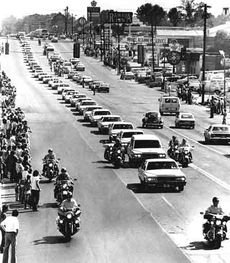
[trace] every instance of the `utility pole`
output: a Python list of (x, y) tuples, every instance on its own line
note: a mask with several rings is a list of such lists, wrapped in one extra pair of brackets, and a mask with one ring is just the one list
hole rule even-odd
[(207, 4), (204, 4), (204, 18), (203, 35), (203, 48), (202, 65), (202, 93), (201, 91), (202, 95), (202, 104), (204, 104), (205, 87), (205, 62), (206, 46), (206, 29), (207, 13), (207, 8), (209, 8), (212, 6), (207, 6)]
[(65, 13), (65, 33), (67, 37), (68, 31), (68, 6), (64, 9)]

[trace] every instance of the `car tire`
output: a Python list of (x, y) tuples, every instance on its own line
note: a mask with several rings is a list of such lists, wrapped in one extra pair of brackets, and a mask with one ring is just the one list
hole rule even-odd
[(177, 188), (178, 192), (182, 192), (184, 190), (184, 186), (178, 186)]

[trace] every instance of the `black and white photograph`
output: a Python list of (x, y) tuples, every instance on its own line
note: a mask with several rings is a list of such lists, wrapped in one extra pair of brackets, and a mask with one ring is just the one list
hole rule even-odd
[(229, 263), (230, 252), (230, 2), (226, 0), (173, 0), (119, 0), (115, 1), (103, 0), (61, 0), (49, 1), (9, 0), (1, 3), (0, 16), (0, 263), (211, 263)]

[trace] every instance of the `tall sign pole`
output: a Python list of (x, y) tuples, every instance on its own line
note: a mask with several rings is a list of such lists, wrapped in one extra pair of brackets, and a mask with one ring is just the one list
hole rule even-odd
[(206, 5), (208, 4), (204, 4), (204, 18), (203, 35), (203, 48), (202, 65), (202, 93), (201, 91), (202, 95), (202, 104), (204, 104), (205, 87), (205, 62), (206, 46), (206, 29), (207, 13), (207, 8), (209, 8), (211, 7)]

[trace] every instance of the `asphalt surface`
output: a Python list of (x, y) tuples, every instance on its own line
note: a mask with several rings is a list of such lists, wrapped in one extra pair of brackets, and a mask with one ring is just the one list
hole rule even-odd
[[(174, 129), (174, 116), (164, 116), (165, 126), (163, 130), (144, 129), (146, 133), (153, 133), (159, 136), (166, 150), (168, 142), (173, 134), (177, 134), (180, 139), (186, 136), (195, 147), (193, 153), (194, 161), (189, 168), (183, 169), (187, 177), (187, 185), (182, 193), (149, 191), (144, 192), (140, 191), (136, 169), (126, 168), (115, 170), (103, 158), (103, 148), (100, 140), (106, 139), (106, 135), (98, 135), (96, 128), (88, 127), (75, 112), (65, 105), (55, 93), (44, 85), (32, 78), (24, 63), (18, 42), (13, 41), (9, 44), (12, 48), (10, 56), (4, 56), (2, 67), (12, 79), (18, 89), (17, 104), (22, 107), (33, 132), (31, 136), (33, 168), (41, 170), (42, 165), (41, 160), (49, 147), (53, 147), (61, 161), (61, 165), (67, 167), (71, 175), (76, 178), (74, 195), (80, 202), (82, 209), (82, 229), (69, 243), (65, 243), (60, 233), (56, 230), (55, 221), (57, 210), (53, 194), (53, 184), (43, 181), (39, 213), (34, 213), (20, 209), (21, 230), (18, 239), (18, 262), (65, 262), (154, 262), (226, 262), (229, 257), (229, 240), (225, 241), (219, 250), (211, 251), (207, 249), (201, 234), (202, 217), (198, 214), (208, 206), (213, 195), (219, 196), (225, 209), (229, 211), (228, 201), (230, 188), (228, 150), (229, 146), (221, 145), (204, 145), (203, 131), (210, 123), (221, 122), (221, 116), (217, 116), (213, 119), (209, 119), (209, 113), (206, 107), (195, 105), (181, 105), (184, 111), (193, 112), (197, 121), (195, 130)], [(82, 56), (81, 60), (86, 66), (87, 74), (111, 83), (111, 92), (107, 94), (96, 94), (94, 98), (99, 104), (111, 109), (113, 113), (121, 115), (125, 120), (132, 121), (137, 127), (141, 127), (141, 119), (145, 110), (158, 110), (158, 98), (161, 93), (158, 89), (150, 89), (133, 81), (121, 81), (114, 71), (104, 67), (99, 60)], [(46, 58), (42, 54), (42, 49), (32, 40), (31, 45), (40, 64), (49, 70)], [(55, 45), (58, 51), (66, 58), (70, 58), (72, 43), (63, 42)], [(91, 92), (72, 83), (78, 89), (93, 97)], [(13, 200), (13, 193), (11, 208), (19, 206)]]

